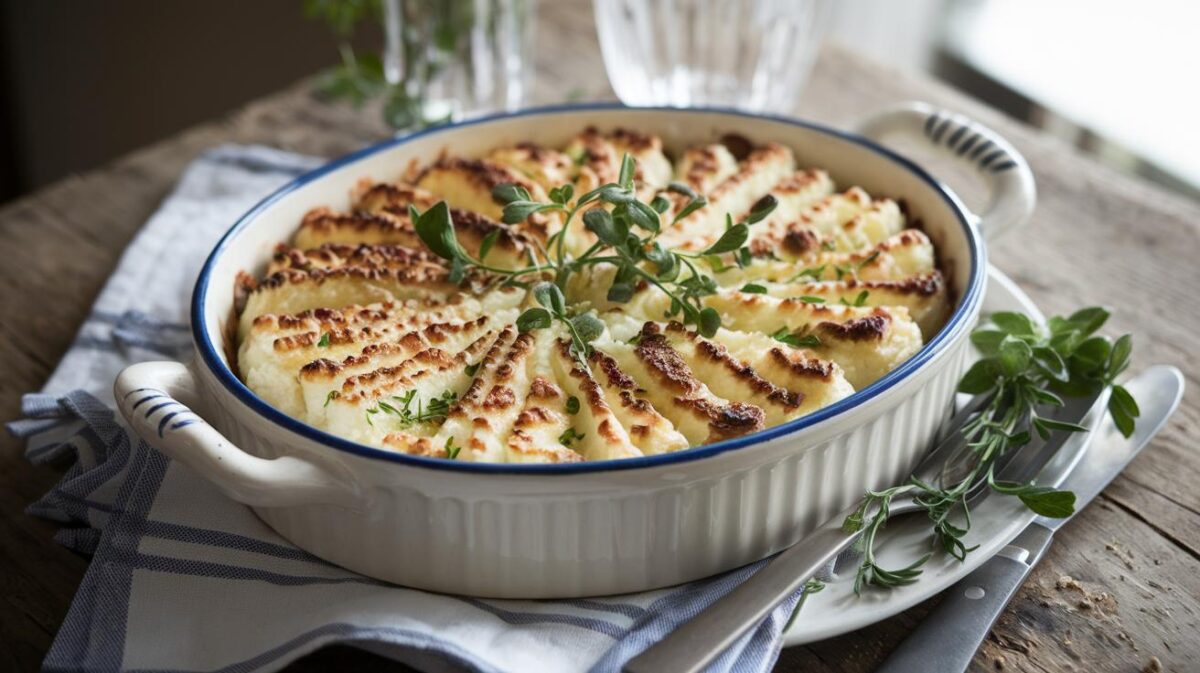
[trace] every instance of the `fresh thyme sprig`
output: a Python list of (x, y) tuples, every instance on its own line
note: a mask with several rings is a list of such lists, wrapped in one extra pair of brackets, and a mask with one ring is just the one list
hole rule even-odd
[[(430, 399), (427, 406), (418, 398), (416, 390), (409, 390), (405, 394), (391, 397), (396, 403), (396, 405), (380, 399), (375, 406), (366, 410), (368, 422), (373, 425), (371, 416), (381, 412), (397, 417), (401, 428), (408, 428), (414, 425), (436, 421), (444, 419), (448, 413), (450, 408), (457, 400), (457, 393), (451, 390), (444, 391), (440, 397)], [(415, 411), (413, 407), (414, 401), (416, 406)]]
[[(1054, 431), (1079, 432), (1087, 428), (1040, 415), (1039, 409), (1063, 406), (1062, 395), (1081, 396), (1112, 387), (1108, 410), (1119, 430), (1129, 437), (1140, 412), (1131, 394), (1114, 380), (1128, 367), (1132, 346), (1131, 336), (1125, 335), (1114, 341), (1094, 333), (1108, 320), (1109, 311), (1094, 306), (1065, 317), (1053, 317), (1041, 329), (1023, 314), (1008, 312), (992, 314), (989, 323), (972, 333), (971, 340), (984, 357), (970, 368), (958, 386), (962, 393), (991, 396), (984, 408), (961, 429), (975, 458), (967, 475), (951, 485), (935, 485), (916, 480), (885, 490), (867, 492), (858, 509), (842, 523), (846, 532), (863, 531), (857, 546), (863, 557), (854, 582), (857, 593), (867, 586), (889, 588), (914, 582), (930, 554), (901, 569), (888, 570), (878, 565), (875, 554), (876, 535), (888, 521), (890, 505), (897, 496), (912, 494), (931, 520), (936, 545), (960, 561), (974, 549), (962, 541), (972, 525), (966, 495), (978, 484), (985, 484), (998, 493), (1015, 496), (1037, 514), (1061, 519), (1074, 513), (1075, 494), (1029, 483), (1021, 484), (999, 481), (994, 470), (997, 458), (1030, 442), (1033, 431), (1046, 440)], [(962, 524), (955, 524), (950, 517), (961, 512)]]
[[(735, 222), (727, 213), (725, 230), (715, 243), (696, 253), (667, 248), (657, 240), (663, 229), (663, 215), (671, 208), (671, 201), (660, 193), (647, 204), (638, 198), (635, 187), (636, 162), (630, 155), (624, 155), (617, 182), (602, 185), (575, 198), (575, 187), (569, 183), (549, 190), (549, 202), (535, 202), (524, 186), (508, 183), (497, 185), (491, 195), (503, 207), (502, 222), (515, 225), (538, 213), (560, 213), (562, 225), (530, 258), (528, 265), (510, 269), (487, 264), (484, 260), (496, 239), (484, 238), (477, 257), (470, 256), (457, 241), (449, 209), (443, 201), (423, 213), (409, 207), (415, 230), (427, 247), (451, 264), (450, 281), (459, 282), (469, 267), (502, 277), (507, 284), (533, 288), (533, 295), (539, 305), (525, 310), (516, 323), (521, 332), (548, 327), (556, 320), (562, 322), (572, 337), (571, 353), (582, 362), (590, 352), (590, 344), (603, 330), (603, 323), (592, 313), (575, 314), (563, 295), (571, 276), (587, 268), (603, 265), (616, 267), (606, 295), (608, 300), (619, 303), (629, 302), (641, 282), (655, 286), (672, 300), (665, 317), (680, 316), (685, 324), (695, 325), (700, 334), (710, 338), (722, 324), (719, 312), (703, 305), (703, 297), (717, 293), (717, 282), (697, 266), (700, 260), (714, 268), (725, 268), (720, 256), (728, 254), (742, 267), (752, 260), (747, 244), (751, 226), (765, 219), (778, 204), (770, 194), (756, 202), (743, 221)], [(706, 206), (708, 201), (683, 183), (671, 183), (666, 191), (685, 199), (667, 226), (671, 226)], [(577, 256), (565, 245), (574, 218), (581, 217), (585, 229), (595, 234), (597, 241)]]

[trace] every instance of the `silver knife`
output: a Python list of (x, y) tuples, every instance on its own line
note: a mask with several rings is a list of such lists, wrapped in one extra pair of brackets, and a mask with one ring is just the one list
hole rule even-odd
[[(1068, 520), (1037, 517), (1004, 549), (949, 589), (939, 604), (878, 669), (877, 673), (958, 673), (965, 671), (993, 625), (1049, 546), (1056, 531)], [(1158, 365), (1148, 369), (1125, 386), (1138, 402), (1141, 412), (1134, 434), (1129, 439), (1122, 436), (1110, 421), (1101, 423), (1080, 461), (1070, 470), (1060, 474), (1042, 474), (1039, 482), (1076, 493), (1076, 513), (1093, 500), (1129, 463), (1160, 430), (1180, 403), (1184, 386), (1183, 374), (1174, 366)]]

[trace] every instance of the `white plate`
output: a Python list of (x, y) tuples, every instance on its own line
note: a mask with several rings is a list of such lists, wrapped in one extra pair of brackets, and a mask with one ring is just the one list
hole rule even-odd
[[(888, 590), (867, 589), (859, 596), (853, 592), (855, 566), (845, 569), (819, 593), (807, 600), (794, 624), (784, 635), (783, 645), (787, 647), (818, 641), (850, 632), (889, 618), (947, 589), (1003, 548), (1033, 519), (1034, 515), (1015, 498), (991, 497), (972, 511), (972, 527), (965, 539), (967, 546), (980, 545), (962, 563), (939, 551), (928, 561), (919, 580), (912, 584)], [(933, 550), (928, 522), (919, 516), (909, 516), (898, 520), (879, 534), (878, 558), (881, 566), (888, 568), (902, 567)], [(1044, 319), (1034, 303), (1012, 280), (994, 267), (988, 267), (988, 281), (983, 308), (983, 314), (999, 311), (1019, 311), (1042, 323)]]

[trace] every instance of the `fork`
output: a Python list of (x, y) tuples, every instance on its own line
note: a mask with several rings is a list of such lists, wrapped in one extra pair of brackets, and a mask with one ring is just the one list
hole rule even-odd
[[(860, 508), (858, 501), (831, 518), (802, 540), (783, 551), (743, 583), (713, 603), (703, 612), (627, 663), (622, 670), (626, 673), (694, 673), (706, 666), (749, 630), (759, 624), (775, 607), (794, 594), (813, 576), (859, 539), (863, 530), (847, 531), (842, 527), (845, 519)], [(944, 438), (913, 472), (910, 478), (941, 485), (964, 477), (971, 464), (972, 454), (961, 432), (962, 427), (991, 401), (991, 395), (975, 397), (951, 422)], [(1034, 478), (1064, 444), (1071, 433), (1057, 432), (1044, 442), (1033, 442), (1002, 455), (994, 463), (998, 480), (1024, 483)], [(1070, 399), (1054, 416), (1074, 423), (1083, 420), (1107, 392)], [(914, 493), (898, 495), (888, 506), (892, 517), (923, 510)], [(968, 508), (973, 506), (991, 493), (984, 480), (973, 486), (965, 496)], [(868, 510), (863, 517), (867, 521), (878, 510)]]

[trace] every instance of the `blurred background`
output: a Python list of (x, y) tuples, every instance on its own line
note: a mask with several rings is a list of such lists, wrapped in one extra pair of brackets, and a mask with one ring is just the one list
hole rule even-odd
[[(88, 3), (64, 0), (0, 0), (0, 203), (76, 172), (85, 171), (127, 152), (233, 110), (254, 99), (307, 78), (346, 101), (359, 95), (356, 82), (339, 80), (327, 69), (345, 61), (344, 42), (360, 54), (385, 56), (362, 66), (380, 69), (379, 78), (389, 78), (386, 22), (377, 17), (360, 20), (352, 12), (380, 10), (379, 1), (280, 0), (181, 2), (122, 0)], [(1200, 63), (1200, 43), (1193, 34), (1200, 23), (1200, 3), (1183, 0), (922, 0), (843, 0), (824, 4), (825, 37), (898, 69), (924, 71), (1034, 126), (1044, 129), (1112, 166), (1200, 200), (1200, 133), (1194, 127), (1200, 108), (1196, 71)], [(538, 10), (573, 11), (579, 16), (579, 49), (600, 52), (590, 3), (578, 0), (541, 0), (541, 7), (525, 6), (530, 24), (516, 27), (517, 52), (536, 49)], [(612, 88), (545, 86), (540, 82), (516, 93), (511, 88), (490, 93), (529, 105), (613, 97)], [(407, 102), (392, 98), (382, 104), (392, 126), (406, 126)], [(411, 45), (393, 35), (395, 49)]]

